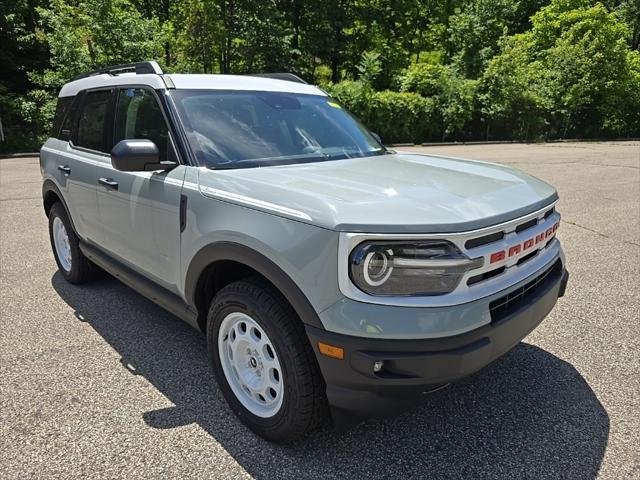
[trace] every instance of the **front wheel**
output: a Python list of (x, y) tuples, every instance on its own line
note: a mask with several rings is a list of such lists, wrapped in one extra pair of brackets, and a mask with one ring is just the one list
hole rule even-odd
[(235, 282), (222, 289), (213, 299), (208, 314), (207, 339), (213, 370), (225, 398), (236, 415), (256, 433), (272, 441), (291, 441), (318, 427), (326, 417), (326, 401), (323, 382), (315, 357), (300, 321), (291, 307), (276, 289), (259, 277)]

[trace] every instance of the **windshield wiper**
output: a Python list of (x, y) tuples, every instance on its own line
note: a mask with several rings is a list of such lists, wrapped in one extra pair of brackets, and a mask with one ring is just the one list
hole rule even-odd
[(217, 170), (223, 170), (241, 168), (246, 168), (268, 166), (292, 164), (293, 163), (309, 163), (328, 160), (329, 156), (326, 154), (315, 154), (311, 155), (299, 155), (279, 157), (270, 157), (254, 159), (243, 159), (232, 161), (227, 164), (213, 167)]

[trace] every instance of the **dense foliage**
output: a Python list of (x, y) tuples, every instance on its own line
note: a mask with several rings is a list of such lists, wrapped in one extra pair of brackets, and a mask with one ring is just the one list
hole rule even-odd
[(275, 0), (20, 0), (0, 3), (0, 116), (5, 138), (0, 143), (0, 152), (34, 149), (47, 134), (58, 88), (79, 73), (110, 64), (156, 59), (167, 72), (245, 73), (275, 71), (291, 71), (329, 91), (387, 142), (414, 142), (448, 140), (497, 139), (603, 138), (640, 136), (640, 2), (634, 0)]

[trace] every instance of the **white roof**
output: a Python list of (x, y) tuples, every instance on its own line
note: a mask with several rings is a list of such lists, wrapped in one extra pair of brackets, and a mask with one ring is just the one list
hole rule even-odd
[[(270, 78), (239, 75), (192, 74), (172, 74), (164, 76), (171, 80), (177, 89), (243, 90), (293, 93), (319, 95), (327, 96), (322, 90), (312, 85)], [(87, 77), (65, 84), (59, 93), (60, 97), (76, 95), (80, 90), (107, 86), (128, 85), (147, 85), (154, 89), (165, 89), (166, 85), (162, 77), (156, 74), (145, 74), (126, 73), (117, 75), (104, 74)]]
[(162, 78), (156, 74), (145, 74), (125, 73), (116, 76), (108, 74), (103, 74), (87, 77), (67, 83), (62, 88), (59, 94), (60, 97), (71, 96), (75, 95), (81, 90), (93, 88), (131, 84), (142, 85), (147, 85), (155, 89), (160, 89), (167, 88)]
[(189, 74), (171, 74), (167, 76), (174, 82), (176, 89), (200, 89), (233, 90), (264, 91), (322, 95), (326, 95), (323, 91), (312, 85), (277, 79), (244, 75)]

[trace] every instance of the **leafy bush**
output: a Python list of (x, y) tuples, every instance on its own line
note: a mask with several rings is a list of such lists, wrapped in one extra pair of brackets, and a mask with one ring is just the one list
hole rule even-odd
[(339, 83), (326, 86), (326, 90), (370, 129), (380, 135), (385, 143), (408, 142), (421, 142), (429, 138), (438, 128), (437, 122), (434, 121), (435, 101), (412, 92), (398, 92), (388, 91), (376, 92), (364, 82), (345, 81)]
[(38, 150), (40, 146), (46, 139), (55, 108), (56, 97), (43, 90), (33, 90), (24, 96), (7, 93), (4, 87), (0, 83), (0, 117), (2, 121), (4, 140), (0, 142), (0, 153), (31, 152)]
[(434, 64), (419, 63), (410, 66), (400, 78), (400, 91), (405, 92), (414, 92), (427, 97), (441, 95), (445, 89), (445, 86), (448, 81), (449, 74), (446, 67), (442, 65)]
[(370, 85), (371, 86), (382, 70), (380, 58), (380, 54), (376, 52), (364, 52), (361, 60), (356, 68), (360, 75), (360, 80)]
[(369, 127), (381, 136), (384, 142), (390, 143), (409, 142), (419, 143), (429, 138), (437, 127), (437, 123), (433, 122), (435, 106), (434, 99), (426, 98), (416, 93), (395, 92), (387, 90), (374, 94), (369, 117)]
[(360, 81), (345, 81), (334, 84), (329, 84), (324, 86), (325, 90), (348, 110), (358, 117), (362, 121), (369, 126), (370, 114), (372, 106), (372, 98), (376, 93), (370, 85)]
[(442, 94), (438, 97), (437, 102), (438, 110), (442, 116), (443, 140), (452, 137), (466, 139), (466, 130), (473, 118), (477, 103), (477, 89), (478, 81), (466, 79), (456, 76), (452, 76), (446, 85)]
[(400, 79), (400, 87), (402, 92), (414, 92), (426, 97), (432, 97), (435, 104), (435, 115), (434, 120), (438, 123), (440, 128), (430, 129), (431, 133), (442, 133), (441, 140), (452, 136), (464, 138), (465, 128), (472, 119), (477, 102), (477, 81), (465, 79), (450, 68), (436, 64), (415, 64), (408, 68)]

